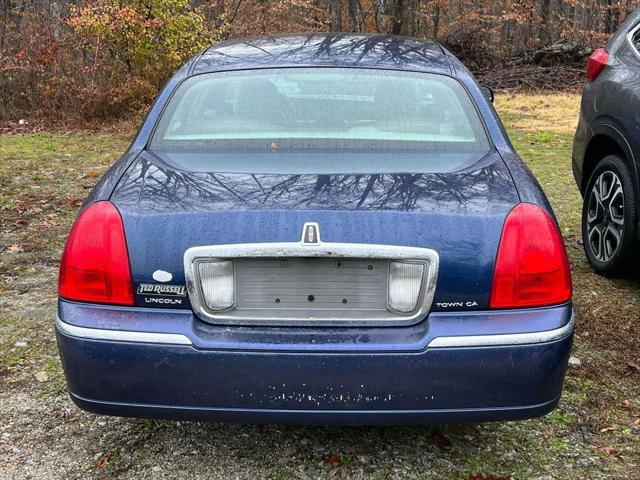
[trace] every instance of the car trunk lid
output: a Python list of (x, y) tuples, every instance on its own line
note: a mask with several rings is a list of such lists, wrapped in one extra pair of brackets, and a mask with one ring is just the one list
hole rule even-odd
[(304, 175), (189, 172), (176, 169), (145, 153), (126, 172), (110, 198), (121, 212), (124, 222), (138, 304), (179, 308), (191, 308), (185, 289), (184, 254), (191, 247), (229, 244), (299, 242), (304, 224), (313, 221), (319, 226), (322, 242), (416, 247), (435, 250), (440, 258), (437, 282), (431, 310), (470, 310), (487, 308), (496, 253), (505, 216), (519, 200), (509, 172), (497, 153), (492, 153), (477, 166), (461, 172), (407, 174), (368, 174)]

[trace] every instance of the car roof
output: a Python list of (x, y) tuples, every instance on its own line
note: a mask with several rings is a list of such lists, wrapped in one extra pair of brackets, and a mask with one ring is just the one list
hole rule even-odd
[(399, 70), (453, 74), (448, 54), (440, 45), (432, 41), (384, 34), (370, 35), (342, 33), (309, 33), (303, 34), (255, 37), (231, 40), (214, 45), (204, 51), (195, 60), (190, 73), (195, 74), (210, 72), (262, 68), (318, 66), (391, 69)]

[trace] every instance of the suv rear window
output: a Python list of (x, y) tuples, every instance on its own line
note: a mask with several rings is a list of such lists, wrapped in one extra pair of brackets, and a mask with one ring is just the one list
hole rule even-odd
[[(191, 161), (203, 166), (203, 155), (210, 159), (212, 169), (220, 171), (236, 171), (224, 162), (241, 162), (236, 168), (241, 168), (242, 159), (228, 157), (230, 152), (237, 153), (242, 150), (279, 152), (329, 150), (370, 152), (375, 151), (402, 150), (410, 155), (397, 157), (397, 161), (420, 161), (420, 165), (395, 165), (396, 171), (423, 171), (443, 162), (447, 164), (446, 170), (467, 165), (485, 155), (491, 148), (482, 123), (469, 95), (459, 82), (451, 77), (435, 74), (348, 68), (308, 68), (304, 67), (211, 73), (194, 76), (183, 82), (172, 97), (160, 119), (150, 144), (150, 149), (160, 156), (189, 169)], [(346, 165), (342, 162), (341, 173), (369, 173), (364, 165)], [(316, 173), (324, 173), (321, 159), (318, 165), (296, 165), (296, 171), (307, 168)], [(259, 168), (253, 155), (250, 171)], [(311, 163), (318, 161), (309, 156), (304, 161)], [(272, 165), (264, 171), (273, 171)], [(284, 157), (277, 161), (287, 162)]]

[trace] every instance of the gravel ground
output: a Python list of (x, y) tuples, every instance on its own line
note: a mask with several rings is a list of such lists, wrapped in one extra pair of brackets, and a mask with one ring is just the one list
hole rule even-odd
[(555, 117), (576, 118), (578, 97), (570, 95), (500, 96), (496, 102), (516, 146), (545, 188), (560, 219), (573, 268), (578, 322), (573, 365), (569, 370), (560, 407), (542, 419), (508, 423), (419, 427), (353, 428), (235, 425), (139, 420), (97, 416), (77, 409), (67, 395), (54, 339), (55, 285), (59, 252), (79, 204), (99, 176), (125, 147), (134, 126), (124, 123), (93, 132), (83, 131), (0, 135), (0, 479), (151, 478), (357, 478), (445, 478), (469, 480), (524, 479), (640, 479), (640, 354), (636, 344), (640, 336), (640, 283), (636, 280), (604, 280), (594, 275), (587, 266), (580, 248), (579, 201), (570, 175), (571, 122), (554, 122)]

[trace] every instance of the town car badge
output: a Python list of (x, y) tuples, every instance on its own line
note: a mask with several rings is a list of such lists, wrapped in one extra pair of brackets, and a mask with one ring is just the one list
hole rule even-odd
[(319, 245), (321, 241), (320, 240), (320, 234), (319, 227), (318, 223), (314, 222), (308, 222), (304, 224), (303, 229), (301, 243), (304, 245)]

